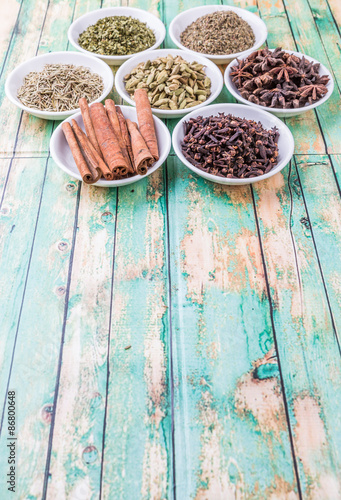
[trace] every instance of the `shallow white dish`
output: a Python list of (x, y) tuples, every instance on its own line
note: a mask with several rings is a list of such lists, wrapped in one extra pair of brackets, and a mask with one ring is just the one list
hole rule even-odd
[[(334, 86), (334, 82), (330, 71), (318, 61), (311, 57), (301, 53), (288, 50), (284, 51), (290, 54), (293, 54), (301, 58), (304, 56), (308, 61), (320, 64), (319, 73), (321, 75), (329, 75), (330, 80), (326, 86), (329, 92), (321, 99), (312, 104), (299, 108), (288, 109), (274, 108), (267, 107), (253, 103), (242, 97), (234, 82), (231, 79), (230, 74), (234, 67), (238, 64), (237, 60), (232, 61), (227, 67), (224, 74), (224, 81), (227, 88), (232, 95), (240, 102), (247, 105), (258, 108), (258, 109), (267, 111), (281, 118), (290, 117), (302, 114), (321, 105), (329, 99), (333, 92)], [(272, 53), (276, 49), (270, 49)]]
[(154, 45), (144, 51), (140, 52), (141, 54), (159, 47), (162, 43), (166, 34), (166, 30), (164, 25), (161, 20), (149, 12), (141, 9), (129, 7), (108, 7), (110, 8), (98, 9), (90, 12), (82, 16), (72, 23), (68, 31), (68, 39), (73, 46), (80, 51), (86, 54), (92, 55), (103, 60), (110, 65), (119, 65), (137, 54), (111, 56), (113, 55), (103, 55), (90, 52), (80, 47), (78, 40), (79, 36), (85, 29), (94, 24), (101, 18), (115, 16), (130, 16), (147, 24), (148, 27), (152, 29), (155, 35), (156, 41)]
[[(193, 54), (199, 54), (208, 58), (218, 64), (226, 64), (237, 57), (245, 57), (252, 52), (257, 49), (266, 41), (267, 35), (267, 28), (264, 22), (256, 15), (245, 9), (224, 5), (208, 5), (189, 9), (181, 13), (174, 18), (169, 27), (169, 34), (173, 42), (176, 46)], [(206, 54), (193, 51), (187, 48), (181, 43), (180, 38), (181, 33), (193, 22), (200, 17), (218, 11), (227, 11), (229, 10), (234, 12), (249, 24), (253, 31), (255, 36), (255, 44), (249, 49), (238, 53), (223, 55), (218, 55)]]
[[(294, 151), (294, 139), (288, 127), (279, 119), (273, 115), (261, 110), (248, 106), (237, 104), (215, 104), (200, 110), (193, 111), (181, 119), (174, 129), (172, 139), (173, 146), (176, 154), (181, 161), (191, 170), (198, 175), (206, 179), (216, 183), (228, 185), (243, 185), (258, 182), (271, 177), (282, 170), (289, 163)], [(184, 127), (183, 123), (193, 117), (201, 116), (205, 117), (217, 115), (219, 113), (232, 114), (239, 117), (261, 122), (264, 128), (269, 129), (276, 126), (280, 134), (278, 144), (279, 152), (277, 165), (268, 173), (257, 177), (244, 179), (235, 179), (219, 177), (205, 172), (197, 168), (188, 161), (181, 152), (181, 142), (184, 137)]]
[[(133, 183), (142, 179), (148, 176), (157, 170), (165, 161), (169, 153), (171, 145), (171, 139), (169, 130), (161, 120), (154, 116), (154, 121), (159, 150), (159, 160), (150, 168), (145, 176), (137, 175), (125, 179), (108, 181), (101, 179), (93, 185), (107, 187), (117, 187)], [(62, 127), (62, 122), (55, 130), (52, 135), (50, 142), (50, 150), (52, 158), (61, 169), (71, 176), (79, 180), (82, 180), (81, 176), (75, 163), (72, 154), (61, 127)], [(133, 121), (137, 122), (136, 109), (129, 106), (120, 106), (125, 117)], [(63, 121), (71, 122), (73, 118), (84, 131), (84, 125), (80, 111)]]
[(104, 86), (104, 90), (100, 97), (92, 102), (99, 102), (107, 97), (112, 89), (114, 81), (112, 70), (107, 65), (97, 58), (76, 52), (53, 52), (34, 57), (24, 62), (11, 72), (6, 81), (5, 86), (5, 91), (8, 99), (21, 109), (34, 116), (45, 119), (52, 120), (62, 120), (80, 110), (78, 107), (70, 111), (56, 112), (42, 111), (28, 107), (22, 104), (17, 96), (17, 92), (24, 82), (24, 78), (32, 71), (41, 71), (46, 64), (55, 64), (59, 63), (68, 64), (72, 64), (76, 66), (83, 66), (90, 69), (94, 73), (96, 73), (102, 77)]
[(124, 80), (124, 76), (130, 73), (139, 63), (157, 59), (159, 57), (166, 57), (170, 54), (174, 57), (179, 55), (185, 60), (189, 62), (193, 62), (195, 61), (206, 66), (205, 71), (206, 75), (211, 79), (211, 94), (209, 98), (201, 104), (194, 107), (180, 110), (163, 110), (155, 108), (152, 108), (153, 114), (159, 117), (166, 118), (177, 118), (185, 115), (191, 111), (204, 107), (218, 97), (223, 87), (223, 77), (221, 71), (216, 65), (206, 58), (195, 53), (186, 52), (176, 49), (162, 49), (154, 51), (142, 53), (130, 59), (123, 64), (116, 73), (115, 82), (116, 89), (120, 96), (131, 105), (135, 106), (135, 102), (125, 88)]

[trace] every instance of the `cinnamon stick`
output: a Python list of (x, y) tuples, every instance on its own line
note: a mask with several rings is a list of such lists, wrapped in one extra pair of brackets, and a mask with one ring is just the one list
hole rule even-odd
[(90, 106), (90, 114), (99, 146), (101, 150), (104, 159), (111, 172), (116, 173), (118, 168), (119, 169), (125, 168), (128, 172), (128, 166), (127, 161), (124, 157), (117, 138), (114, 132), (104, 107), (101, 103), (95, 103)]
[(154, 159), (138, 129), (137, 124), (128, 119), (126, 121), (130, 135), (134, 160), (134, 167), (137, 174), (141, 175), (145, 175), (147, 172), (149, 167), (154, 163)]
[(100, 157), (103, 159), (103, 158), (97, 139), (91, 119), (90, 114), (88, 103), (86, 99), (87, 98), (81, 98), (79, 101), (79, 105), (81, 112), (86, 133), (92, 145), (95, 149)]
[(83, 181), (88, 184), (93, 184), (99, 180), (100, 176), (97, 170), (92, 170), (88, 165), (86, 161), (83, 156), (82, 152), (79, 146), (71, 126), (69, 122), (62, 123), (62, 129), (66, 139), (68, 143), (73, 157), (77, 167), (79, 171)]
[(126, 146), (131, 163), (134, 167), (134, 160), (130, 138), (125, 118), (120, 107), (116, 106), (117, 115), (119, 120), (120, 128), (122, 136)]
[(89, 139), (73, 118), (72, 123), (73, 130), (77, 139), (84, 156), (89, 166), (92, 165), (94, 169), (98, 170), (101, 175), (107, 180), (113, 180), (113, 174), (99, 155), (91, 143)]
[(127, 161), (128, 167), (128, 171), (132, 174), (134, 171), (126, 146), (125, 142), (122, 136), (120, 124), (117, 114), (114, 101), (111, 99), (106, 99), (105, 102), (105, 108), (110, 122), (112, 126), (121, 148), (123, 154)]
[(151, 108), (146, 89), (140, 88), (142, 89), (137, 89), (134, 93), (134, 98), (136, 105), (137, 118), (140, 132), (146, 144), (155, 160), (158, 161), (159, 157), (158, 147), (156, 135), (155, 130), (154, 121), (152, 113)]

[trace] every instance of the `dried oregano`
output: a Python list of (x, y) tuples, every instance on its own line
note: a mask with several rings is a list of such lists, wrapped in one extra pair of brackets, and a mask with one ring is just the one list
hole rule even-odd
[(136, 89), (145, 88), (152, 107), (167, 110), (174, 110), (188, 108), (198, 105), (205, 101), (211, 95), (211, 81), (204, 71), (204, 66), (196, 62), (191, 63), (185, 60), (180, 56), (173, 57), (170, 53), (167, 57), (160, 57), (152, 61), (149, 60), (140, 64), (124, 77), (125, 87), (128, 93), (133, 96)]
[(144, 23), (131, 17), (123, 16), (112, 16), (99, 19), (96, 24), (90, 26), (79, 36), (78, 43), (84, 49), (94, 53), (105, 55), (124, 55), (133, 54), (147, 49), (154, 45), (156, 41), (153, 31)]
[(208, 14), (199, 18), (187, 27), (181, 34), (180, 38), (183, 45), (187, 48), (197, 52), (215, 55), (221, 55), (238, 53), (251, 48), (255, 42), (255, 36), (252, 29), (247, 22), (240, 17), (234, 11), (217, 11), (211, 14)]
[(19, 99), (24, 105), (33, 109), (62, 112), (78, 108), (78, 102), (80, 98), (85, 97), (90, 103), (99, 98), (103, 91), (104, 87), (102, 77), (85, 67), (65, 64), (46, 64), (41, 72), (31, 72), (25, 77), (24, 82), (19, 90), (17, 95)]

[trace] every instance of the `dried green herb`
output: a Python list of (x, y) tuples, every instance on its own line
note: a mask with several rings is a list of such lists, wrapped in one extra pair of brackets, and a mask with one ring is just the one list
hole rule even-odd
[(181, 34), (180, 39), (182, 44), (189, 49), (197, 52), (215, 55), (224, 55), (241, 52), (251, 48), (255, 42), (255, 36), (252, 29), (247, 22), (240, 17), (233, 11), (217, 11), (211, 14), (208, 14), (199, 18), (187, 27)]
[(171, 54), (166, 57), (160, 57), (152, 61), (149, 60), (140, 64), (124, 77), (125, 87), (128, 93), (133, 96), (136, 89), (144, 87), (147, 91), (149, 100), (153, 108), (169, 110), (174, 110), (188, 108), (198, 105), (205, 101), (211, 95), (211, 82), (210, 78), (206, 76), (203, 65), (196, 62), (189, 63), (180, 56), (173, 57)]
[(79, 36), (78, 43), (84, 49), (94, 53), (105, 55), (125, 55), (137, 53), (147, 49), (154, 45), (156, 41), (154, 33), (145, 23), (131, 17), (123, 16), (112, 16), (99, 19), (96, 24), (90, 26)]
[(93, 72), (87, 67), (63, 64), (46, 64), (41, 72), (30, 72), (24, 79), (24, 83), (19, 90), (17, 95), (19, 99), (24, 105), (33, 109), (37, 109), (45, 111), (66, 111), (78, 108), (78, 102), (80, 98), (85, 97), (90, 104), (92, 102), (100, 97), (104, 89), (103, 80), (101, 76)]

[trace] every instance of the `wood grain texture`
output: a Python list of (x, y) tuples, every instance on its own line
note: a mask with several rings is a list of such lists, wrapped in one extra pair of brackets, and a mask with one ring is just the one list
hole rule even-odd
[[(18, 389), (18, 406), (17, 421), (18, 435), (17, 450), (19, 475), (17, 485), (18, 498), (41, 498), (44, 478), (51, 420), (53, 413), (53, 401), (64, 317), (65, 300), (74, 221), (74, 216), (77, 198), (77, 183), (60, 173), (51, 159), (48, 164), (41, 204), (27, 276), (19, 319), (12, 317), (11, 339), (16, 336), (16, 345), (13, 354), (13, 364), (10, 368), (11, 358), (7, 351), (2, 362), (1, 373), (9, 379), (9, 387)], [(5, 451), (6, 435), (2, 433), (0, 441), (0, 465), (1, 491), (7, 491), (2, 481), (6, 476), (8, 469)], [(16, 253), (20, 256), (22, 250), (19, 245), (7, 265), (17, 267), (13, 258)], [(24, 209), (33, 219), (33, 211), (23, 198)], [(20, 224), (28, 224), (23, 220), (16, 224), (16, 229), (23, 235)], [(58, 186), (59, 197), (53, 196)], [(26, 271), (23, 260), (21, 267)], [(21, 164), (25, 161), (20, 159)]]
[[(308, 498), (337, 498), (340, 491), (340, 479), (337, 472), (338, 468), (339, 456), (334, 439), (337, 439), (339, 425), (335, 410), (340, 404), (340, 354), (336, 340), (333, 323), (316, 252), (303, 193), (296, 170), (288, 166), (283, 172), (266, 181), (255, 186), (254, 190), (261, 237), (271, 294), (273, 317), (278, 347), (278, 355), (281, 361), (296, 454), (300, 480), (303, 495)], [(309, 432), (305, 431), (305, 423), (308, 418)], [(330, 434), (333, 438), (326, 438)]]
[[(275, 492), (297, 498), (297, 491), (285, 411), (274, 345), (265, 279), (250, 190), (248, 186), (237, 188), (220, 186), (205, 181), (190, 173), (175, 159), (169, 158), (169, 204), (177, 209), (170, 219), (171, 268), (172, 280), (172, 310), (174, 367), (175, 415), (176, 488), (181, 498), (265, 498)], [(256, 461), (258, 466), (252, 470)]]
[(110, 370), (106, 417), (105, 447), (103, 461), (102, 498), (170, 498), (172, 489), (171, 399), (169, 385), (169, 328), (167, 310), (168, 303), (165, 204), (165, 189), (161, 168), (148, 178), (135, 185), (120, 188), (118, 196), (117, 229), (115, 248), (115, 259), (110, 346)]
[[(165, 166), (138, 184), (111, 190), (82, 185), (62, 173), (48, 156), (49, 139), (55, 124), (22, 114), (4, 97), (4, 79), (16, 65), (40, 52), (71, 49), (67, 41), (67, 29), (72, 19), (101, 6), (128, 5), (152, 11), (168, 25), (176, 14), (191, 7), (216, 2), (212, 0), (165, 2), (154, 0), (49, 0), (10, 0), (6, 16), (0, 16), (0, 64), (3, 70), (0, 83), (0, 274), (0, 395), (3, 403), (7, 386), (18, 390), (18, 457), (17, 498), (33, 499), (205, 499), (341, 500), (340, 357), (341, 228), (340, 83), (340, 4), (334, 0), (224, 0), (225, 4), (241, 6), (261, 16), (269, 26), (268, 46), (297, 49), (319, 59), (332, 70), (337, 85), (332, 99), (316, 111), (285, 120), (295, 136), (295, 159), (279, 175), (251, 187), (227, 188), (204, 181), (185, 168), (172, 152)], [(0, 499), (14, 498), (6, 489), (6, 434), (4, 425), (0, 430)], [(215, 102), (235, 102), (225, 88)], [(166, 120), (171, 132), (178, 120)], [(168, 34), (163, 46), (172, 47)], [(121, 103), (114, 88), (111, 95)]]

